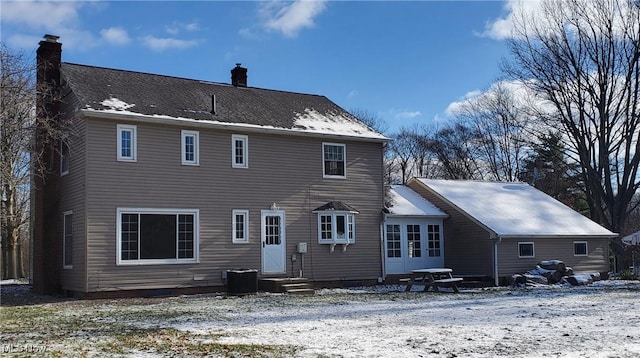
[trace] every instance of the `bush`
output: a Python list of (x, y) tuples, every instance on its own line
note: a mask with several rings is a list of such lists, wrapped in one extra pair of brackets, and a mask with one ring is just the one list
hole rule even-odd
[(620, 274), (618, 278), (621, 280), (639, 280), (639, 277), (631, 270), (626, 270)]

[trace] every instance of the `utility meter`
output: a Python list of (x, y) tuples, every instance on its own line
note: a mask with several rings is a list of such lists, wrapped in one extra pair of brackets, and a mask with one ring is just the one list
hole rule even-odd
[(298, 252), (298, 253), (303, 254), (307, 253), (307, 243), (303, 243), (298, 243), (298, 248), (297, 246)]

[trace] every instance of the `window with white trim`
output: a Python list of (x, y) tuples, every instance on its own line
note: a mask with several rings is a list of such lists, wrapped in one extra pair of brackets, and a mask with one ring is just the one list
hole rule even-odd
[(408, 257), (413, 258), (422, 257), (421, 252), (422, 254), (421, 241), (421, 234), (420, 225), (409, 224), (406, 226), (407, 232), (407, 242), (408, 248), (407, 246)]
[(232, 243), (249, 243), (248, 226), (249, 210), (232, 210)]
[(388, 258), (397, 258), (402, 257), (401, 250), (401, 229), (400, 225), (396, 224), (387, 224), (386, 228), (387, 246), (386, 250)]
[(199, 131), (182, 130), (181, 132), (182, 154), (181, 152), (182, 161), (181, 161), (183, 165), (199, 165)]
[(132, 264), (163, 264), (186, 263), (196, 263), (198, 259), (199, 231), (199, 209), (141, 209), (117, 208), (117, 264), (121, 265)]
[(137, 161), (137, 126), (131, 125), (117, 124), (117, 161), (128, 161), (133, 162)]
[(535, 257), (534, 244), (533, 242), (518, 242), (518, 257), (521, 258), (533, 258)]
[(73, 268), (73, 211), (67, 211), (63, 213), (63, 261), (65, 269), (69, 269)]
[(69, 173), (70, 158), (69, 153), (69, 146), (64, 140), (60, 142), (60, 175), (63, 176)]
[(428, 257), (441, 257), (441, 250), (440, 243), (441, 245), (440, 235), (440, 225), (429, 224), (427, 227), (428, 251)]
[(586, 241), (575, 241), (573, 242), (574, 252), (574, 256), (588, 256), (588, 245)]
[(248, 168), (248, 136), (244, 135), (240, 135), (234, 134), (232, 137), (232, 168)]
[(328, 143), (323, 143), (323, 178), (346, 178), (346, 144)]
[(321, 244), (334, 244), (355, 243), (355, 216), (353, 213), (345, 212), (323, 212), (318, 214), (318, 242)]

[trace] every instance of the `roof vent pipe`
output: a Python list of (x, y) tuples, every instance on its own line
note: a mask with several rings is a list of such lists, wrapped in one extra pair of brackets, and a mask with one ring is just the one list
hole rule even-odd
[(211, 113), (215, 115), (217, 111), (216, 95), (211, 95)]

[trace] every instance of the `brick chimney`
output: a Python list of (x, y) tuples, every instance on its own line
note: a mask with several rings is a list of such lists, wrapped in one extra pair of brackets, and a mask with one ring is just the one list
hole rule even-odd
[[(61, 214), (58, 205), (58, 188), (59, 160), (58, 149), (60, 144), (58, 139), (52, 136), (51, 128), (57, 129), (60, 113), (59, 89), (60, 83), (60, 71), (62, 44), (58, 42), (59, 37), (47, 34), (39, 44), (37, 51), (37, 100), (36, 107), (38, 120), (35, 135), (35, 152), (39, 157), (32, 157), (32, 170), (33, 174), (31, 189), (31, 271), (30, 276), (34, 292), (42, 294), (50, 294), (60, 292), (60, 274), (62, 251), (62, 241), (59, 232)], [(47, 163), (46, 167), (38, 163)]]
[(247, 68), (245, 68), (241, 67), (241, 63), (236, 63), (236, 67), (231, 70), (231, 82), (233, 86), (238, 87), (247, 87)]

